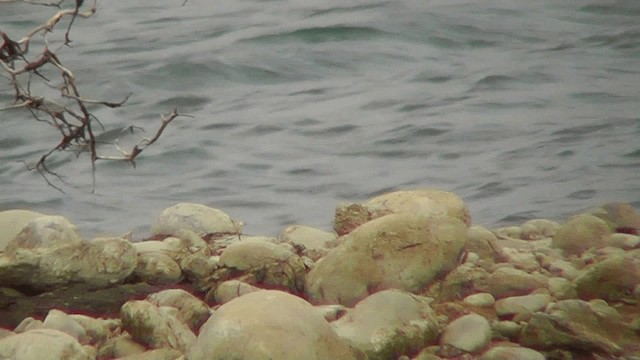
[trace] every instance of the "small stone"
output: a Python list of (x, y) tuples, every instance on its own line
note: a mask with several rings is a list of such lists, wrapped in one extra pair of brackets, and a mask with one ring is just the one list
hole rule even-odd
[(178, 236), (181, 230), (191, 230), (199, 236), (204, 237), (208, 235), (233, 234), (237, 234), (241, 233), (242, 227), (241, 223), (233, 221), (228, 215), (220, 210), (208, 207), (204, 205), (191, 203), (181, 203), (166, 209), (159, 215), (151, 229), (151, 235), (167, 235)]
[(558, 277), (554, 277), (549, 279), (548, 284), (548, 288), (550, 292), (553, 297), (559, 300), (572, 299), (577, 297), (577, 293), (574, 286), (570, 281), (565, 278)]
[(496, 270), (481, 284), (479, 284), (479, 289), (485, 292), (492, 294), (496, 299), (513, 296), (525, 295), (531, 293), (533, 290), (546, 287), (546, 283), (532, 275), (517, 269), (507, 267), (503, 267)]
[(159, 307), (172, 307), (178, 310), (176, 317), (183, 323), (187, 325), (193, 332), (197, 332), (200, 327), (211, 315), (212, 311), (204, 302), (185, 290), (179, 289), (169, 289), (151, 294), (147, 297), (147, 301)]
[(447, 344), (464, 351), (472, 353), (480, 350), (487, 346), (491, 339), (491, 328), (489, 322), (482, 316), (475, 314), (470, 314), (460, 317), (452, 322), (445, 328), (440, 341), (441, 346)]
[(477, 293), (479, 294), (470, 295), (465, 298), (463, 302), (474, 306), (483, 307), (492, 307), (495, 303), (495, 298), (491, 294), (487, 293)]
[(587, 214), (581, 214), (572, 217), (566, 224), (562, 225), (556, 234), (553, 239), (552, 246), (562, 249), (568, 254), (579, 255), (591, 248), (601, 248), (606, 246), (606, 237), (612, 232), (606, 222), (595, 216)]
[(68, 334), (73, 337), (81, 343), (86, 344), (88, 341), (86, 330), (70, 316), (63, 312), (55, 309), (51, 309), (42, 324), (42, 328), (58, 330)]
[(540, 311), (546, 307), (552, 299), (550, 295), (544, 294), (536, 294), (532, 295), (518, 296), (499, 299), (495, 304), (496, 314), (501, 317), (509, 315), (514, 315), (522, 313), (533, 312)]
[(527, 348), (523, 347), (509, 346), (510, 347), (502, 346), (496, 346), (485, 352), (480, 358), (480, 360), (546, 360), (545, 356), (541, 353), (532, 349)]
[(209, 303), (223, 304), (243, 295), (260, 290), (260, 288), (251, 285), (238, 280), (229, 280), (221, 283), (210, 291), (204, 299)]
[(496, 321), (491, 324), (492, 325), (492, 329), (501, 335), (510, 338), (516, 338), (519, 334), (523, 326), (516, 322), (512, 321)]

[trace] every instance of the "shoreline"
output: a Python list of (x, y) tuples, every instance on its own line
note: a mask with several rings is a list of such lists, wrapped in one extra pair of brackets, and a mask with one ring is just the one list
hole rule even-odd
[[(51, 359), (44, 338), (53, 336), (79, 359), (142, 359), (163, 356), (168, 359), (250, 358), (441, 359), (460, 357), (498, 359), (508, 355), (525, 359), (640, 356), (640, 223), (640, 214), (626, 203), (611, 203), (591, 208), (561, 223), (544, 219), (528, 220), (519, 225), (493, 229), (474, 224), (464, 201), (454, 193), (432, 189), (389, 192), (361, 203), (339, 205), (336, 209), (333, 233), (304, 225), (290, 225), (278, 237), (245, 235), (241, 223), (218, 209), (185, 202), (165, 209), (152, 224), (150, 238), (134, 242), (126, 236), (101, 237), (90, 240), (81, 238), (75, 225), (64, 218), (22, 210), (0, 211), (0, 357), (11, 357), (23, 350), (26, 339)], [(226, 329), (232, 323), (240, 327), (233, 335)], [(284, 343), (283, 335), (294, 338), (295, 346)], [(257, 354), (255, 344), (269, 344)], [(241, 348), (231, 346), (240, 343), (248, 344)]]

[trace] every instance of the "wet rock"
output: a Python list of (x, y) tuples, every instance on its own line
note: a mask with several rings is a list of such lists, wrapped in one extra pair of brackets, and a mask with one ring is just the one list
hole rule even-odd
[(117, 359), (119, 360), (176, 360), (183, 359), (183, 353), (179, 351), (174, 349), (169, 349), (164, 348), (158, 349), (151, 350), (136, 354), (130, 355), (123, 357)]
[(138, 342), (153, 349), (160, 348), (168, 348), (180, 350), (184, 353), (195, 342), (196, 337), (190, 329), (176, 317), (177, 310), (167, 307), (158, 307), (146, 301), (133, 300), (126, 303), (122, 306), (120, 318), (122, 322), (122, 327)]
[(423, 295), (434, 298), (441, 302), (448, 301), (461, 300), (467, 296), (478, 292), (478, 284), (485, 283), (489, 275), (483, 268), (471, 263), (466, 263), (456, 267), (451, 271), (442, 279), (435, 281)]
[[(364, 359), (364, 356), (351, 349), (335, 333), (327, 321), (308, 303), (300, 298), (284, 292), (272, 290), (263, 290), (241, 296), (219, 307), (216, 311), (202, 327), (196, 343), (189, 351), (187, 358), (191, 360), (219, 360), (231, 358), (261, 360), (273, 359), (288, 360), (306, 359), (310, 360), (333, 359)], [(245, 346), (248, 344), (260, 344), (260, 346)]]
[(323, 231), (315, 228), (301, 225), (293, 225), (288, 227), (282, 232), (281, 241), (303, 247), (301, 254), (315, 260), (317, 260), (328, 253), (328, 248), (331, 247), (331, 243), (337, 239), (336, 233)]
[(430, 300), (397, 290), (386, 290), (371, 295), (357, 304), (353, 309), (349, 309), (346, 314), (332, 324), (338, 336), (346, 340), (354, 347), (367, 354), (369, 360), (395, 359), (404, 354), (414, 353), (420, 350), (437, 336), (439, 328), (438, 321), (434, 312), (429, 305)]
[(431, 189), (398, 191), (378, 196), (361, 205), (355, 204), (339, 206), (336, 210), (334, 225), (337, 234), (341, 236), (350, 232), (357, 227), (371, 220), (390, 214), (409, 214), (425, 218), (452, 217), (457, 218), (468, 226), (470, 226), (471, 221), (468, 209), (462, 200), (454, 193)]
[(144, 353), (146, 349), (144, 346), (134, 341), (129, 334), (126, 334), (114, 337), (107, 340), (104, 345), (99, 348), (97, 355), (97, 360), (105, 360), (118, 359), (132, 355)]
[(568, 254), (579, 255), (591, 248), (601, 248), (606, 246), (606, 238), (611, 232), (606, 222), (595, 216), (587, 214), (580, 214), (573, 217), (559, 229), (553, 239), (552, 246), (562, 249)]
[(568, 280), (564, 278), (550, 278), (548, 282), (548, 288), (550, 292), (553, 297), (559, 300), (572, 299), (577, 297), (577, 293), (573, 284)]
[(106, 342), (111, 337), (119, 331), (121, 324), (119, 319), (109, 319), (93, 318), (86, 315), (78, 314), (69, 314), (70, 317), (83, 328), (88, 339), (88, 343), (92, 345), (100, 346)]
[(304, 278), (306, 271), (303, 259), (284, 244), (276, 244), (265, 241), (244, 240), (226, 248), (220, 257), (217, 267), (209, 278), (210, 286), (215, 289), (222, 282), (233, 279), (257, 286), (271, 288), (282, 288), (297, 293), (301, 292), (304, 286)]
[(574, 299), (560, 301), (549, 306), (545, 313), (535, 313), (521, 333), (520, 344), (543, 350), (563, 349), (575, 352), (595, 352), (609, 356), (621, 353), (624, 346), (634, 346), (637, 342), (632, 331), (617, 310), (602, 300), (596, 300), (589, 302)]
[(495, 302), (495, 307), (497, 315), (501, 317), (511, 315), (530, 312), (534, 312), (542, 310), (550, 303), (552, 299), (550, 295), (544, 294), (534, 294), (532, 295), (519, 296), (504, 298)]
[(69, 315), (61, 311), (52, 308), (43, 323), (41, 328), (58, 330), (71, 336), (77, 340), (82, 344), (87, 344), (89, 340), (85, 329)]
[(468, 240), (465, 247), (465, 251), (469, 252), (473, 252), (479, 255), (481, 259), (487, 260), (493, 263), (503, 262), (506, 260), (502, 250), (502, 247), (498, 245), (497, 238), (494, 233), (481, 226), (473, 225), (468, 230)]
[(50, 329), (37, 329), (9, 336), (0, 339), (0, 359), (7, 359), (28, 360), (51, 359), (80, 360), (89, 360), (93, 358), (79, 342), (71, 336), (61, 331)]
[(152, 236), (165, 235), (179, 236), (181, 230), (185, 229), (192, 231), (201, 237), (210, 236), (216, 237), (221, 235), (236, 234), (241, 233), (242, 228), (242, 224), (233, 220), (225, 213), (220, 210), (199, 204), (187, 203), (180, 203), (164, 210), (155, 221), (151, 228), (151, 232)]
[(574, 281), (576, 291), (579, 297), (586, 300), (597, 298), (604, 299), (610, 301), (618, 301), (626, 299), (630, 299), (636, 301), (640, 299), (635, 299), (634, 290), (640, 283), (640, 250), (634, 250), (621, 255), (613, 255), (583, 270), (583, 274)]
[(7, 244), (19, 234), (24, 227), (37, 218), (45, 215), (40, 213), (26, 210), (7, 210), (5, 211), (0, 211), (0, 252), (4, 251)]
[(545, 356), (541, 353), (532, 349), (527, 348), (523, 347), (513, 346), (496, 346), (483, 353), (479, 360), (546, 360)]
[(212, 311), (203, 301), (190, 293), (182, 289), (168, 289), (156, 293), (150, 294), (147, 298), (148, 302), (159, 307), (172, 307), (178, 310), (176, 316), (182, 323), (187, 325), (195, 334), (200, 327), (208, 318), (211, 315)]
[(561, 226), (557, 222), (545, 219), (533, 219), (526, 222), (522, 224), (520, 238), (524, 240), (538, 240), (548, 238), (553, 238)]
[(136, 282), (143, 282), (151, 284), (175, 284), (182, 280), (182, 271), (177, 263), (169, 256), (160, 252), (147, 252), (145, 253), (138, 253), (138, 260), (136, 268), (132, 273), (130, 279)]
[(255, 292), (260, 290), (260, 288), (250, 285), (241, 281), (235, 280), (229, 280), (221, 283), (209, 292), (205, 298), (208, 303), (212, 303), (223, 304), (248, 293)]
[(640, 215), (630, 204), (618, 202), (613, 202), (589, 209), (587, 212), (605, 221), (611, 230), (618, 232), (638, 235), (638, 231), (640, 231)]
[(136, 265), (136, 253), (130, 242), (120, 238), (98, 239), (83, 241), (78, 238), (74, 226), (68, 226), (64, 221), (50, 217), (40, 217), (26, 227), (7, 247), (7, 251), (0, 255), (0, 282), (6, 286), (25, 288), (35, 291), (45, 291), (64, 284), (82, 283), (95, 288), (102, 288), (122, 282), (132, 272)]
[(490, 307), (494, 306), (495, 302), (495, 298), (491, 294), (487, 293), (480, 293), (476, 294), (470, 295), (464, 298), (463, 302), (470, 305), (480, 307)]
[(446, 326), (441, 337), (440, 342), (441, 346), (449, 345), (463, 351), (472, 353), (480, 350), (487, 346), (491, 339), (491, 328), (489, 322), (483, 317), (477, 314), (467, 314), (453, 321)]
[(526, 295), (536, 289), (545, 287), (548, 285), (539, 278), (520, 270), (507, 267), (497, 269), (484, 281), (478, 286), (480, 290), (491, 294), (497, 299), (513, 296)]
[(640, 248), (640, 236), (628, 234), (619, 233), (615, 233), (608, 236), (605, 240), (609, 247), (610, 246), (628, 250)]
[(389, 288), (396, 288), (412, 292), (416, 292), (427, 285), (437, 277), (447, 273), (458, 264), (458, 259), (466, 241), (467, 231), (465, 224), (458, 220), (450, 217), (427, 219), (405, 214), (391, 214), (371, 221), (359, 227), (344, 238), (342, 243), (331, 251), (315, 265), (307, 275), (307, 284), (306, 293), (313, 302), (319, 304), (332, 304), (339, 303), (346, 306), (352, 306), (374, 292)]

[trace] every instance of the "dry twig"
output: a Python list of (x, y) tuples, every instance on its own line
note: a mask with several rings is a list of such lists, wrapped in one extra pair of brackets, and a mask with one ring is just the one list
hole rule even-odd
[[(62, 189), (51, 182), (48, 176), (52, 176), (64, 183), (64, 179), (57, 173), (48, 167), (50, 157), (57, 152), (80, 149), (76, 152), (89, 152), (92, 169), (93, 185), (92, 189), (95, 190), (96, 160), (113, 160), (130, 162), (135, 168), (135, 159), (144, 149), (158, 141), (168, 124), (180, 115), (176, 109), (164, 116), (160, 127), (151, 139), (143, 139), (129, 151), (123, 151), (116, 141), (115, 146), (122, 156), (105, 156), (98, 154), (96, 147), (97, 143), (94, 128), (95, 122), (102, 126), (88, 108), (87, 105), (99, 105), (115, 108), (123, 106), (132, 94), (127, 95), (122, 101), (114, 102), (88, 99), (81, 96), (74, 73), (68, 68), (64, 66), (58, 55), (49, 48), (46, 35), (51, 32), (57, 24), (65, 18), (69, 20), (64, 36), (64, 45), (68, 46), (71, 42), (70, 33), (76, 17), (89, 18), (96, 13), (96, 0), (92, 4), (87, 10), (81, 11), (84, 0), (76, 0), (73, 8), (62, 9), (65, 0), (49, 3), (44, 3), (28, 0), (0, 0), (0, 4), (7, 3), (21, 3), (42, 5), (56, 7), (61, 9), (44, 23), (34, 28), (24, 37), (18, 41), (14, 40), (0, 28), (0, 70), (4, 71), (14, 91), (14, 103), (0, 110), (24, 108), (30, 111), (36, 120), (48, 123), (60, 133), (60, 142), (39, 158), (35, 165), (26, 166), (30, 170), (36, 170), (50, 186), (62, 192)], [(30, 89), (35, 75), (45, 84), (58, 90), (63, 104), (46, 97), (33, 94)], [(29, 51), (32, 38), (39, 33), (45, 39), (42, 51), (34, 57), (29, 58), (32, 52)], [(56, 69), (62, 81), (61, 86), (54, 86), (42, 73)], [(25, 84), (20, 76), (28, 73), (28, 79)]]

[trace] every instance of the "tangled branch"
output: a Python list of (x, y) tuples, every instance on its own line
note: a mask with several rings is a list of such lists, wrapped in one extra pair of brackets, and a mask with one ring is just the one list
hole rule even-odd
[[(14, 103), (0, 110), (17, 109), (21, 108), (29, 110), (34, 118), (51, 126), (60, 134), (60, 141), (47, 152), (43, 154), (35, 164), (26, 166), (30, 170), (36, 170), (50, 186), (62, 192), (65, 192), (49, 180), (50, 175), (64, 183), (62, 177), (48, 167), (50, 157), (55, 153), (65, 151), (75, 151), (77, 155), (83, 152), (89, 152), (92, 170), (93, 184), (92, 191), (95, 190), (96, 160), (113, 160), (130, 162), (135, 168), (135, 160), (144, 149), (158, 141), (169, 123), (180, 115), (176, 109), (161, 117), (161, 125), (151, 139), (143, 139), (130, 150), (126, 151), (119, 146), (117, 140), (114, 145), (123, 156), (106, 156), (98, 154), (95, 124), (102, 125), (88, 109), (87, 105), (98, 105), (114, 108), (122, 107), (131, 95), (117, 102), (88, 99), (81, 96), (74, 73), (64, 65), (59, 56), (49, 48), (47, 36), (63, 19), (68, 18), (68, 23), (64, 36), (64, 46), (68, 47), (71, 42), (70, 34), (75, 18), (91, 18), (96, 12), (96, 0), (85, 10), (81, 10), (84, 0), (75, 0), (75, 6), (63, 9), (65, 0), (49, 3), (44, 3), (28, 0), (0, 0), (0, 5), (4, 3), (18, 3), (33, 4), (55, 7), (60, 9), (45, 22), (31, 30), (28, 34), (19, 40), (15, 40), (0, 28), (0, 70), (3, 70), (13, 89)], [(60, 92), (58, 101), (32, 92), (32, 82), (37, 78), (47, 86)], [(38, 34), (44, 38), (44, 44), (42, 49), (35, 57), (30, 49), (31, 40)], [(61, 84), (56, 86), (42, 74), (53, 71), (60, 75)]]

